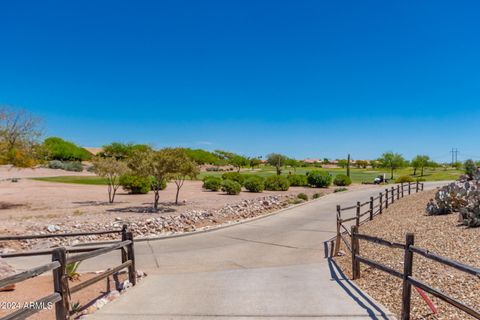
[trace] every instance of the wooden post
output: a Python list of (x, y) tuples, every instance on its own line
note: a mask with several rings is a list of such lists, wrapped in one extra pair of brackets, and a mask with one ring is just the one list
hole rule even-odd
[(410, 245), (414, 245), (414, 236), (411, 232), (406, 235), (406, 243), (404, 259), (403, 285), (402, 303), (401, 320), (410, 320), (411, 298), (411, 285), (408, 280), (408, 279), (412, 274), (413, 257), (413, 253), (410, 249)]
[(397, 200), (401, 199), (400, 198), (400, 187), (401, 186), (397, 185)]
[(360, 224), (360, 213), (361, 205), (360, 201), (357, 201), (356, 212), (356, 226), (358, 227)]
[(68, 298), (69, 293), (68, 286), (68, 278), (66, 274), (66, 251), (64, 247), (53, 249), (52, 254), (52, 261), (57, 261), (60, 263), (60, 267), (53, 270), (54, 291), (61, 295), (61, 300), (55, 303), (56, 320), (65, 320), (69, 318), (69, 302)]
[(374, 206), (374, 198), (372, 197), (370, 197), (370, 220), (373, 220)]
[(421, 183), (421, 190), (424, 191), (424, 183)]
[(411, 193), (411, 182), (409, 182), (408, 185), (408, 195), (412, 194)]
[(341, 225), (342, 221), (341, 220), (341, 206), (339, 205), (337, 205), (337, 232), (335, 244), (335, 248), (333, 256), (337, 256), (340, 249), (341, 241)]
[(419, 191), (419, 183), (417, 180), (416, 185), (416, 193), (420, 192)]
[(356, 235), (358, 232), (358, 227), (356, 226), (352, 226), (351, 229), (352, 238), (351, 236), (352, 257), (352, 280), (356, 280), (356, 279), (360, 278), (360, 263), (357, 258), (356, 258), (360, 251), (359, 248), (359, 241)]
[(381, 191), (379, 194), (379, 213), (382, 214), (383, 212), (383, 194)]
[[(126, 224), (124, 224), (122, 228), (122, 234), (121, 232), (122, 238), (122, 242), (127, 240), (127, 236), (128, 228)], [(128, 260), (127, 256), (127, 252), (125, 248), (123, 246), (121, 249), (121, 257), (122, 263), (126, 262)]]
[(394, 187), (391, 187), (391, 199), (392, 205), (395, 201), (394, 188)]
[(385, 189), (386, 200), (385, 205), (386, 210), (388, 207), (389, 198), (388, 196), (389, 192), (388, 189)]
[(134, 243), (133, 236), (132, 232), (127, 232), (126, 234), (127, 240), (131, 240), (131, 245), (130, 243), (127, 247), (127, 254), (128, 260), (132, 261), (131, 265), (128, 267), (129, 275), (129, 280), (132, 285), (136, 285), (136, 273), (135, 262), (134, 247)]
[(401, 186), (401, 196), (403, 199), (404, 195), (404, 184), (402, 181)]

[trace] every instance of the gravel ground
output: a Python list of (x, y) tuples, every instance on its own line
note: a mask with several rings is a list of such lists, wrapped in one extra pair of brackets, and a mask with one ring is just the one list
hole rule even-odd
[[(399, 200), (372, 221), (360, 226), (360, 233), (377, 236), (387, 240), (404, 243), (406, 233), (415, 233), (415, 245), (427, 249), (432, 252), (476, 267), (480, 267), (480, 228), (467, 228), (458, 224), (456, 214), (441, 216), (426, 216), (425, 211), (426, 203), (434, 196), (435, 190), (412, 195)], [(452, 268), (424, 258), (418, 255), (414, 255), (413, 276), (472, 307), (480, 310), (480, 279), (457, 271)], [(362, 264), (361, 269), (361, 278), (355, 281), (358, 285), (374, 298), (400, 317), (401, 307), (402, 282), (390, 275)], [(438, 314), (433, 315), (427, 305), (414, 288), (412, 294), (412, 319), (472, 319), (474, 318), (432, 296), (427, 294), (438, 310)], [(403, 250), (389, 248), (360, 240), (360, 255), (382, 263), (399, 271), (403, 272)], [(347, 276), (351, 278), (351, 257), (346, 249), (347, 255), (335, 259)]]

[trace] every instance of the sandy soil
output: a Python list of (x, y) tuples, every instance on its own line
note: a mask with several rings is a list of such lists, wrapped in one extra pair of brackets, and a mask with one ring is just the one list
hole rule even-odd
[[(43, 275), (18, 283), (15, 290), (0, 292), (0, 302), (9, 303), (0, 309), (0, 317), (4, 316), (16, 310), (25, 303), (32, 302), (50, 294), (53, 293), (53, 281), (51, 275)], [(71, 295), (71, 303), (80, 303), (77, 316), (91, 311), (88, 309), (96, 299), (103, 297), (109, 292), (116, 289), (115, 281), (112, 276), (107, 279), (100, 281), (90, 286)], [(55, 319), (55, 305), (50, 308), (46, 308), (27, 319), (35, 320)], [(74, 286), (97, 275), (93, 273), (86, 273), (81, 275), (79, 279), (74, 281), (69, 281), (70, 286)], [(127, 278), (125, 274), (120, 274), (117, 280), (123, 281)]]
[[(457, 224), (458, 215), (454, 214), (439, 216), (426, 216), (425, 211), (426, 205), (429, 199), (433, 198), (435, 191), (428, 191), (406, 197), (397, 201), (381, 215), (376, 216), (374, 220), (360, 226), (360, 233), (377, 236), (395, 242), (405, 243), (405, 234), (410, 232), (415, 234), (415, 245), (445, 257), (456, 260), (475, 267), (480, 267), (480, 228), (467, 228)], [(418, 255), (414, 255), (414, 263), (413, 276), (446, 293), (472, 307), (479, 309), (480, 303), (480, 279), (457, 271), (452, 268), (424, 258)], [(401, 309), (402, 281), (385, 273), (362, 264), (361, 271), (361, 278), (355, 282), (374, 298), (399, 316)], [(412, 319), (474, 319), (468, 315), (432, 296), (427, 294), (438, 309), (438, 315), (433, 315), (425, 302), (414, 289), (412, 293)], [(403, 251), (398, 249), (392, 249), (360, 240), (360, 255), (382, 263), (403, 273)], [(347, 276), (351, 278), (351, 255), (334, 258)]]
[(0, 181), (1, 181), (13, 178), (17, 178), (22, 179), (22, 178), (43, 177), (66, 176), (93, 176), (94, 174), (86, 171), (80, 172), (75, 172), (56, 169), (52, 169), (40, 167), (34, 168), (33, 169), (27, 168), (17, 168), (10, 165), (0, 165)]

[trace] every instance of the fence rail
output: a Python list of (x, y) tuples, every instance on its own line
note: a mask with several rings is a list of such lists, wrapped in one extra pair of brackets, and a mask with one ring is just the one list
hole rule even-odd
[[(335, 241), (333, 255), (337, 255), (340, 249), (341, 243), (349, 242), (350, 239), (347, 239), (348, 231), (344, 231), (351, 225), (345, 225), (348, 223), (354, 221), (356, 226), (360, 226), (360, 224), (374, 219), (375, 216), (383, 213), (383, 210), (387, 208), (397, 200), (411, 194), (413, 192), (417, 193), (424, 190), (424, 184), (419, 182), (411, 183), (402, 183), (390, 188), (386, 188), (384, 192), (379, 193), (376, 197), (370, 197), (369, 201), (361, 202), (357, 202), (355, 205), (344, 207), (337, 205), (337, 233)], [(368, 218), (362, 220), (366, 215)], [(345, 247), (351, 251), (349, 246)], [(346, 216), (349, 212), (351, 215)]]
[[(432, 253), (425, 249), (414, 246), (414, 235), (410, 233), (406, 235), (405, 244), (394, 243), (383, 239), (359, 233), (357, 225), (351, 227), (352, 269), (352, 276), (354, 280), (360, 278), (360, 264), (362, 263), (387, 273), (403, 280), (402, 304), (401, 319), (406, 320), (410, 319), (411, 307), (411, 291), (412, 285), (431, 294), (436, 297), (470, 315), (477, 319), (480, 319), (480, 311), (475, 309), (429, 285), (413, 277), (413, 255), (418, 254), (426, 258), (456, 269), (465, 273), (476, 276), (480, 276), (480, 269)], [(360, 249), (359, 240), (362, 240), (396, 249), (404, 249), (404, 271), (400, 272), (382, 264), (360, 255)]]
[[(3, 254), (2, 257), (7, 258), (22, 256), (43, 255), (48, 254), (52, 254), (52, 262), (25, 271), (2, 279), (0, 281), (0, 288), (15, 284), (37, 276), (50, 271), (53, 271), (53, 282), (54, 292), (36, 301), (33, 305), (45, 305), (49, 303), (55, 303), (55, 316), (56, 320), (67, 320), (73, 312), (70, 308), (70, 294), (81, 290), (118, 272), (123, 269), (128, 269), (128, 277), (132, 285), (136, 285), (136, 277), (134, 247), (133, 235), (128, 230), (125, 225), (122, 230), (116, 230), (86, 233), (59, 234), (30, 236), (14, 236), (0, 237), (0, 241), (21, 240), (51, 237), (65, 237), (113, 233), (121, 233), (122, 240), (107, 246), (95, 246), (84, 248), (70, 248), (60, 247), (49, 250), (41, 250), (24, 252), (20, 252), (13, 254)], [(116, 250), (121, 250), (121, 257), (122, 263), (72, 287), (69, 286), (67, 270), (67, 264), (76, 263), (102, 255)], [(23, 308), (15, 311), (1, 318), (0, 320), (17, 320), (24, 319), (42, 310), (38, 308)]]

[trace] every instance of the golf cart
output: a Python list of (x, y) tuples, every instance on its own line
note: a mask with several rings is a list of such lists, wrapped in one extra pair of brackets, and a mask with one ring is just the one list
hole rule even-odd
[(388, 181), (385, 177), (385, 175), (378, 175), (374, 180), (374, 184), (377, 184), (388, 183)]

